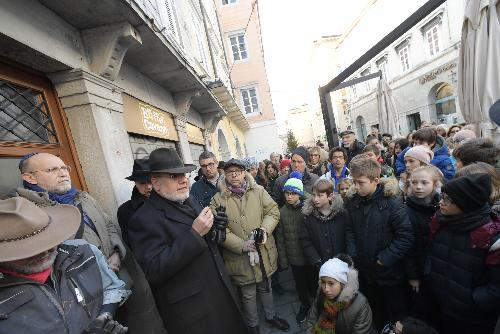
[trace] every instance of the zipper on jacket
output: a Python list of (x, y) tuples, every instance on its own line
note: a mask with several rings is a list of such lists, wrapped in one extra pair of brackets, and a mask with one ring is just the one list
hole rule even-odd
[(90, 319), (91, 315), (91, 314), (88, 308), (82, 291), (79, 287), (74, 278), (70, 276), (68, 276), (69, 280), (73, 285), (73, 287), (75, 294), (77, 298), (77, 302), (81, 304), (84, 309), (89, 317)]

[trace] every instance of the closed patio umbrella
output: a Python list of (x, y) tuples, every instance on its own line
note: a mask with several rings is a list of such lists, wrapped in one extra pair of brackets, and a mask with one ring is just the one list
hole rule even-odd
[(459, 75), (458, 90), (458, 97), (461, 110), (465, 120), (470, 123), (475, 123), (479, 125), (483, 135), (490, 136), (490, 131), (496, 127), (489, 121), (488, 112), (491, 105), (500, 98), (500, 23), (498, 19), (498, 0), (467, 0), (462, 30), (458, 75)]
[(378, 114), (379, 122), (379, 129), (381, 133), (389, 133), (396, 137), (401, 135), (401, 131), (400, 127), (399, 118), (396, 106), (392, 94), (392, 90), (387, 83), (385, 79), (381, 78), (378, 82), (377, 97)]

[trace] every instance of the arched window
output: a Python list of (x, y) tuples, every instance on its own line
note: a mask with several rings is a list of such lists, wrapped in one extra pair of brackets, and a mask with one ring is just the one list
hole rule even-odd
[(358, 116), (356, 119), (356, 126), (358, 139), (362, 140), (362, 141), (366, 138), (367, 134), (365, 122), (363, 117), (362, 116)]
[(447, 83), (443, 83), (436, 89), (435, 98), (435, 102), (437, 119), (438, 123), (454, 123), (449, 119), (448, 115), (452, 115), (456, 114), (456, 110), (454, 90), (452, 86)]

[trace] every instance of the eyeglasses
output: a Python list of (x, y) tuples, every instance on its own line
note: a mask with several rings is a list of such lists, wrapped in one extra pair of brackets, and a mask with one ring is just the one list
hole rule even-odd
[(215, 163), (211, 162), (212, 163), (204, 164), (200, 165), (200, 167), (204, 169), (213, 168), (215, 165)]
[(241, 175), (243, 171), (241, 170), (229, 170), (225, 171), (225, 174), (235, 176), (239, 176)]
[(344, 159), (344, 158), (343, 154), (342, 156), (337, 156), (333, 155), (331, 159), (333, 160), (337, 160)]
[(62, 166), (49, 168), (47, 169), (33, 170), (35, 171), (25, 172), (28, 173), (33, 173), (42, 172), (53, 175), (59, 174), (60, 171), (65, 171), (63, 172), (70, 173), (71, 171), (71, 167), (69, 166), (64, 165)]
[(178, 180), (184, 178), (186, 178), (186, 173), (174, 173), (172, 174), (164, 174), (164, 178), (165, 177), (172, 180)]
[(442, 200), (443, 204), (448, 205), (454, 204), (454, 202), (450, 197), (443, 193), (441, 197), (441, 202)]

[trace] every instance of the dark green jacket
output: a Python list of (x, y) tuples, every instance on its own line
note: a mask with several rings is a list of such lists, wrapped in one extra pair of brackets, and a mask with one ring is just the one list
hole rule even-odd
[(299, 228), (304, 218), (301, 209), (302, 211), (303, 198), (295, 207), (287, 203), (286, 202), (280, 210), (280, 222), (277, 231), (277, 243), (279, 256), (280, 268), (286, 268), (290, 264), (296, 266), (302, 266), (307, 264), (299, 239)]

